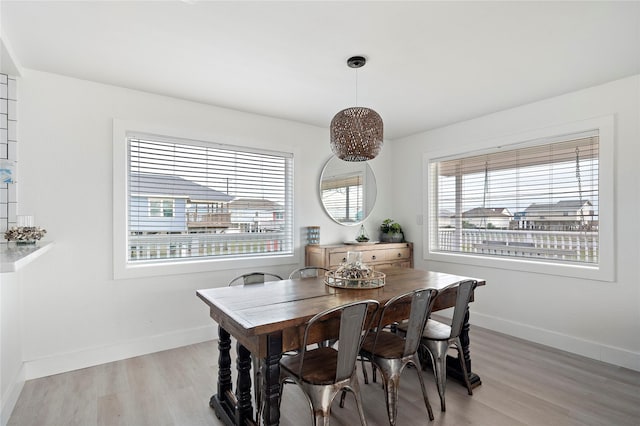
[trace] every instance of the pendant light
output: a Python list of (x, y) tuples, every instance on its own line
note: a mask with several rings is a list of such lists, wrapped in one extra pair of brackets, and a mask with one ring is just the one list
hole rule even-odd
[[(379, 114), (373, 110), (368, 108), (355, 106), (344, 109), (336, 114), (331, 121), (330, 130), (330, 143), (333, 153), (342, 160), (354, 162), (371, 160), (379, 154), (383, 144), (383, 121)], [(347, 60), (347, 65), (351, 68), (360, 68), (365, 65), (366, 59), (362, 56), (353, 56)], [(356, 105), (357, 103), (357, 70), (356, 72)]]

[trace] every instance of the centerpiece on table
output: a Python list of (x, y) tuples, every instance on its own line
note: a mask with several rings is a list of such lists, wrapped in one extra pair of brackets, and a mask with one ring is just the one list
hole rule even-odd
[(325, 283), (330, 286), (342, 288), (363, 289), (370, 289), (384, 286), (385, 282), (385, 274), (374, 270), (361, 261), (362, 252), (348, 252), (346, 262), (340, 264), (338, 268), (325, 272)]

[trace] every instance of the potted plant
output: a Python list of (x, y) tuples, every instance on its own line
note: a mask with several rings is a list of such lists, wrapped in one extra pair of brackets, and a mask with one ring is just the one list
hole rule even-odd
[(381, 241), (386, 242), (403, 242), (404, 238), (403, 232), (400, 224), (391, 219), (385, 219), (382, 223), (380, 227), (381, 235)]

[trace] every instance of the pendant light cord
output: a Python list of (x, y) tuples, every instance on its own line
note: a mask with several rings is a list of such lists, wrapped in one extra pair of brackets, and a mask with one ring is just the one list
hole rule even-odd
[(358, 70), (356, 67), (355, 72), (355, 81), (356, 79), (355, 86), (355, 106), (358, 106)]

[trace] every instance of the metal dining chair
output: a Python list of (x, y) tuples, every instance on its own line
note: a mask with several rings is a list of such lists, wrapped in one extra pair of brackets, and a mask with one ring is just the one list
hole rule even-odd
[(457, 293), (455, 306), (451, 322), (447, 324), (431, 319), (427, 321), (421, 340), (422, 345), (430, 356), (436, 381), (441, 404), (441, 411), (446, 411), (445, 401), (446, 373), (447, 352), (449, 347), (453, 346), (457, 349), (458, 357), (469, 396), (473, 394), (471, 385), (469, 379), (460, 339), (460, 335), (471, 296), (478, 282), (470, 279), (457, 284)]
[(259, 284), (269, 281), (282, 280), (283, 278), (276, 274), (261, 272), (251, 272), (236, 277), (229, 282), (228, 286), (238, 285), (242, 285)]
[(308, 278), (315, 278), (322, 275), (325, 272), (330, 270), (323, 267), (310, 266), (305, 267), (296, 269), (289, 274), (289, 279)]
[[(289, 279), (295, 279), (316, 278), (323, 275), (325, 271), (329, 271), (329, 269), (323, 267), (311, 266), (306, 266), (308, 267), (299, 268), (292, 271), (289, 276)], [(317, 343), (320, 346), (332, 346), (336, 343), (336, 339), (332, 339)]]
[[(255, 399), (256, 409), (256, 421), (259, 421), (259, 419), (263, 405), (262, 390), (262, 378), (261, 367), (262, 363), (260, 358), (253, 355), (251, 355), (253, 374), (253, 379)], [(282, 277), (276, 274), (261, 272), (251, 272), (236, 277), (229, 282), (227, 286), (261, 284), (270, 281), (282, 280)]]
[[(398, 392), (401, 374), (407, 365), (414, 365), (419, 379), (424, 401), (430, 420), (434, 418), (425, 387), (418, 351), (423, 331), (431, 310), (437, 291), (433, 289), (419, 289), (399, 295), (389, 300), (382, 308), (376, 326), (365, 338), (359, 356), (372, 362), (376, 369), (379, 369), (383, 378), (388, 416), (390, 425), (395, 426), (397, 418), (397, 408)], [(388, 326), (394, 324), (394, 320), (388, 320), (387, 312), (396, 312), (404, 306), (409, 308), (409, 319), (405, 324), (406, 332), (402, 335), (391, 332)], [(344, 391), (339, 405), (343, 406), (345, 395)]]
[[(380, 303), (374, 300), (364, 300), (343, 305), (326, 310), (313, 317), (306, 323), (302, 345), (299, 354), (280, 360), (280, 391), (281, 397), (285, 383), (296, 383), (302, 390), (306, 396), (313, 415), (313, 426), (329, 426), (331, 404), (338, 392), (348, 390), (354, 393), (361, 423), (366, 426), (356, 369), (356, 359), (362, 343), (364, 335), (369, 328), (371, 321), (367, 318), (372, 318)], [(333, 327), (338, 328), (339, 351), (332, 347), (320, 347), (309, 349), (308, 345), (315, 343), (308, 339), (319, 328), (324, 329)]]

